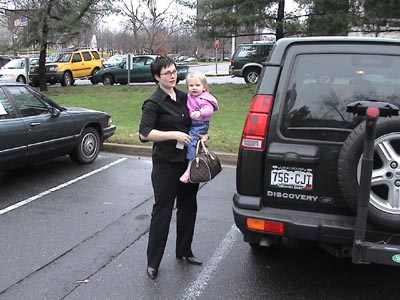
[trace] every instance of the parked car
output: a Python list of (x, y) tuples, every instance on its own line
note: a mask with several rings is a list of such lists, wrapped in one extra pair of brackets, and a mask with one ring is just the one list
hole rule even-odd
[(52, 158), (69, 154), (72, 160), (79, 164), (87, 164), (93, 162), (98, 155), (101, 144), (114, 134), (116, 128), (112, 123), (111, 117), (108, 113), (82, 108), (69, 108), (61, 106), (30, 86), (16, 83), (0, 83), (0, 171), (16, 168), (27, 164), (31, 164)]
[(196, 62), (199, 60), (195, 57), (186, 57), (188, 58), (184, 59), (184, 62), (190, 62), (191, 63)]
[(239, 77), (244, 77), (245, 83), (257, 83), (260, 74), (262, 69), (262, 64), (267, 58), (274, 44), (275, 43), (270, 42), (266, 43), (252, 43), (242, 44), (238, 46), (233, 55), (230, 63), (229, 70), (229, 74)]
[(8, 55), (0, 55), (0, 68), (7, 64), (8, 62), (12, 60)]
[(124, 55), (114, 55), (107, 59), (108, 60), (103, 61), (103, 65), (105, 68), (113, 66), (117, 66), (123, 61), (126, 56)]
[[(21, 58), (19, 59), (15, 59), (10, 61), (4, 66), (0, 69), (0, 81), (14, 82), (27, 83), (28, 77), (28, 75), (26, 65), (26, 60), (25, 58)], [(28, 63), (32, 66), (33, 65), (37, 65), (38, 63), (38, 58), (30, 58)]]
[[(151, 64), (157, 56), (155, 55), (140, 55), (132, 57), (132, 62), (130, 72), (130, 82), (155, 82), (151, 72), (150, 67)], [(127, 63), (125, 59), (120, 65), (113, 67), (106, 68), (99, 71), (94, 75), (94, 81), (101, 82), (105, 85), (111, 85), (119, 83), (124, 85), (128, 84), (128, 76)], [(188, 72), (188, 66), (184, 64), (177, 64), (177, 80), (184, 80)]]
[[(68, 86), (73, 85), (75, 79), (90, 79), (94, 85), (95, 83), (92, 79), (94, 74), (104, 66), (100, 55), (97, 50), (84, 48), (74, 48), (72, 49), (64, 49), (50, 55), (46, 61), (46, 81), (51, 84), (59, 83), (63, 86)], [(35, 66), (31, 66), (30, 71), (29, 78), (34, 86), (38, 86), (40, 82), (39, 73), (39, 65)]]
[[(352, 109), (358, 108), (365, 113), (367, 105), (395, 110), (392, 105), (400, 106), (400, 41), (395, 39), (342, 37), (311, 37), (307, 38), (284, 38), (276, 42), (268, 60), (264, 64), (244, 126), (238, 155), (236, 181), (236, 192), (233, 199), (233, 212), (236, 225), (241, 231), (246, 242), (256, 249), (262, 246), (279, 246), (283, 238), (314, 241), (334, 255), (352, 258), (354, 263), (375, 263), (400, 266), (400, 118), (395, 116), (388, 118), (379, 117), (376, 127), (375, 141), (372, 137), (373, 157), (370, 161), (372, 168), (372, 188), (360, 189), (361, 183), (370, 179), (362, 165), (366, 123), (363, 114), (354, 114)], [(367, 222), (364, 226), (362, 211), (358, 206), (359, 197), (366, 201), (365, 209), (369, 212)], [(361, 191), (366, 191), (366, 198), (360, 196)]]

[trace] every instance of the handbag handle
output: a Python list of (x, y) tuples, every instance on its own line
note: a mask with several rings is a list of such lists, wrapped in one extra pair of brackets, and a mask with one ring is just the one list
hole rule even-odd
[(201, 150), (200, 147), (201, 147), (205, 154), (206, 155), (207, 155), (208, 157), (209, 153), (207, 146), (206, 146), (204, 141), (201, 139), (199, 139), (199, 140), (196, 147), (196, 155), (198, 155), (199, 154)]

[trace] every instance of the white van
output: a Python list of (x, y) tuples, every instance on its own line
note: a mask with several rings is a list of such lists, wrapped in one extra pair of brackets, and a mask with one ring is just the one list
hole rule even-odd
[[(26, 61), (25, 57), (20, 59), (16, 59), (12, 60), (5, 65), (0, 69), (0, 81), (27, 83), (28, 79), (27, 69), (25, 65), (26, 65)], [(30, 58), (30, 65), (34, 64), (38, 64), (38, 58)]]

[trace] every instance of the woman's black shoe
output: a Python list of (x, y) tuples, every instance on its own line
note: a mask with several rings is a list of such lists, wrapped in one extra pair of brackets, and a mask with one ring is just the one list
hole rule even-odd
[(193, 256), (188, 257), (182, 256), (177, 256), (178, 259), (186, 259), (187, 262), (193, 264), (198, 265), (202, 265), (202, 261), (201, 261)]
[(157, 276), (158, 273), (158, 269), (153, 268), (149, 266), (147, 268), (147, 275), (148, 275), (150, 279), (154, 280)]

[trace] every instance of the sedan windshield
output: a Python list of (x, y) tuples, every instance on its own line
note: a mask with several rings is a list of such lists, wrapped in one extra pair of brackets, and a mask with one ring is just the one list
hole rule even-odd
[(23, 59), (14, 59), (16, 60), (12, 60), (2, 67), (5, 69), (23, 69), (25, 65), (25, 60)]

